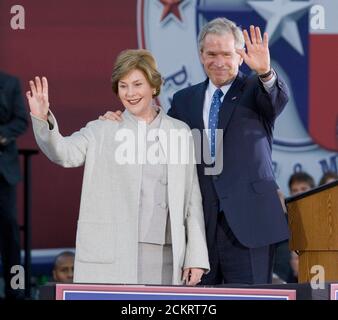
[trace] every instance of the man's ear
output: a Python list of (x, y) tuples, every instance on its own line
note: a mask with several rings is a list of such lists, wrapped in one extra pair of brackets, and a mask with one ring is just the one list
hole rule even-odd
[(201, 49), (199, 52), (199, 58), (201, 63), (203, 64), (203, 55), (202, 57), (203, 52)]
[[(242, 56), (240, 56), (239, 66), (241, 66), (242, 65), (244, 60)], [(244, 49), (245, 51), (245, 48)]]
[(242, 55), (238, 53), (237, 50), (240, 51), (244, 50), (242, 49), (246, 50), (245, 46), (244, 48), (236, 48), (236, 54), (238, 54), (240, 59), (239, 60), (239, 64), (238, 62), (239, 68), (241, 66), (244, 60), (242, 56), (240, 56)]

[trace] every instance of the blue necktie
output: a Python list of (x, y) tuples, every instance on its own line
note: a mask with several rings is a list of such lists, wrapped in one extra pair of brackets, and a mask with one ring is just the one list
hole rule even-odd
[(218, 115), (222, 102), (221, 103), (221, 98), (223, 95), (223, 93), (221, 89), (217, 89), (214, 93), (212, 99), (209, 115), (209, 122), (210, 138), (209, 136), (210, 142), (210, 149), (211, 157), (215, 159), (216, 149), (216, 131), (218, 124)]

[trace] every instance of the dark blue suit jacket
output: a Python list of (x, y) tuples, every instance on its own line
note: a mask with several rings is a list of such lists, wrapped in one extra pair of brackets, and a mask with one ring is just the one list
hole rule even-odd
[(28, 125), (27, 115), (20, 86), (19, 80), (12, 76), (0, 72), (0, 136), (6, 138), (7, 141), (5, 145), (0, 145), (0, 175), (2, 175), (8, 183), (14, 185), (20, 180), (20, 171), (18, 153), (15, 140), (21, 134), (25, 131)]
[[(271, 158), (274, 122), (276, 118), (282, 111), (288, 100), (288, 90), (284, 82), (278, 77), (272, 92), (267, 93), (257, 76), (248, 77), (240, 72), (224, 98), (219, 114), (218, 128), (223, 129), (223, 140), (219, 140), (223, 145), (223, 169), (219, 174), (211, 176), (205, 174), (206, 165), (204, 161), (197, 166), (203, 201), (208, 247), (212, 245), (215, 240), (215, 234), (218, 212), (223, 211), (230, 227), (237, 238), (244, 246), (253, 248), (279, 242), (288, 238), (288, 230), (286, 220), (277, 192), (278, 186), (275, 181)], [(171, 108), (168, 112), (169, 115), (183, 121), (189, 125), (191, 129), (204, 130), (203, 115), (203, 106), (205, 93), (209, 79), (204, 82), (181, 90), (174, 95)], [(222, 150), (218, 144), (217, 151)], [(220, 153), (216, 159), (220, 159)]]

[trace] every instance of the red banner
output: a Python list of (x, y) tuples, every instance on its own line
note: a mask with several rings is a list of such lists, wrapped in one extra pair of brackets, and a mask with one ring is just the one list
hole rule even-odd
[[(15, 11), (18, 1), (0, 1), (0, 37), (1, 41), (0, 62), (0, 70), (16, 75), (21, 81), (23, 92), (28, 91), (28, 81), (36, 75), (47, 76), (49, 83), (51, 108), (57, 117), (62, 135), (67, 135), (77, 130), (109, 109), (119, 108), (120, 104), (112, 92), (110, 82), (113, 63), (118, 53), (124, 49), (137, 47), (136, 17), (136, 0), (113, 1), (109, 0), (92, 1), (76, 0), (69, 1), (61, 0), (22, 0), (19, 4), (24, 10), (24, 29), (12, 29), (11, 21), (17, 22), (18, 11)], [(32, 171), (33, 185), (33, 208), (33, 248), (75, 247), (75, 232), (80, 200), (82, 169), (64, 169), (51, 162), (41, 153), (33, 159)], [(38, 148), (36, 144), (30, 127), (27, 133), (19, 138), (19, 147), (24, 148)], [(18, 207), (21, 216), (22, 205)]]

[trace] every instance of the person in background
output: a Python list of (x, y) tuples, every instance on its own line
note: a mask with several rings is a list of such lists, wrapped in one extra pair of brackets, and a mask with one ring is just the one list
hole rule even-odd
[(324, 173), (319, 182), (318, 186), (319, 186), (336, 181), (338, 180), (338, 174), (332, 171), (327, 171), (329, 172)]
[(52, 272), (54, 282), (65, 283), (72, 283), (73, 281), (74, 265), (75, 254), (73, 252), (69, 251), (64, 251), (62, 252), (56, 256)]
[(289, 192), (291, 196), (294, 196), (299, 194), (310, 190), (315, 187), (315, 185), (314, 178), (306, 172), (301, 171), (295, 173), (290, 176), (288, 184), (289, 188)]
[(16, 143), (16, 139), (25, 132), (28, 126), (27, 114), (25, 108), (19, 80), (16, 77), (0, 72), (0, 251), (2, 262), (5, 285), (5, 298), (10, 299), (22, 299), (24, 295), (21, 289), (13, 289), (10, 284), (12, 275), (10, 270), (13, 266), (21, 264), (20, 253), (20, 241), (19, 228), (17, 220), (17, 199), (16, 184), (21, 180), (20, 171), (19, 157)]

